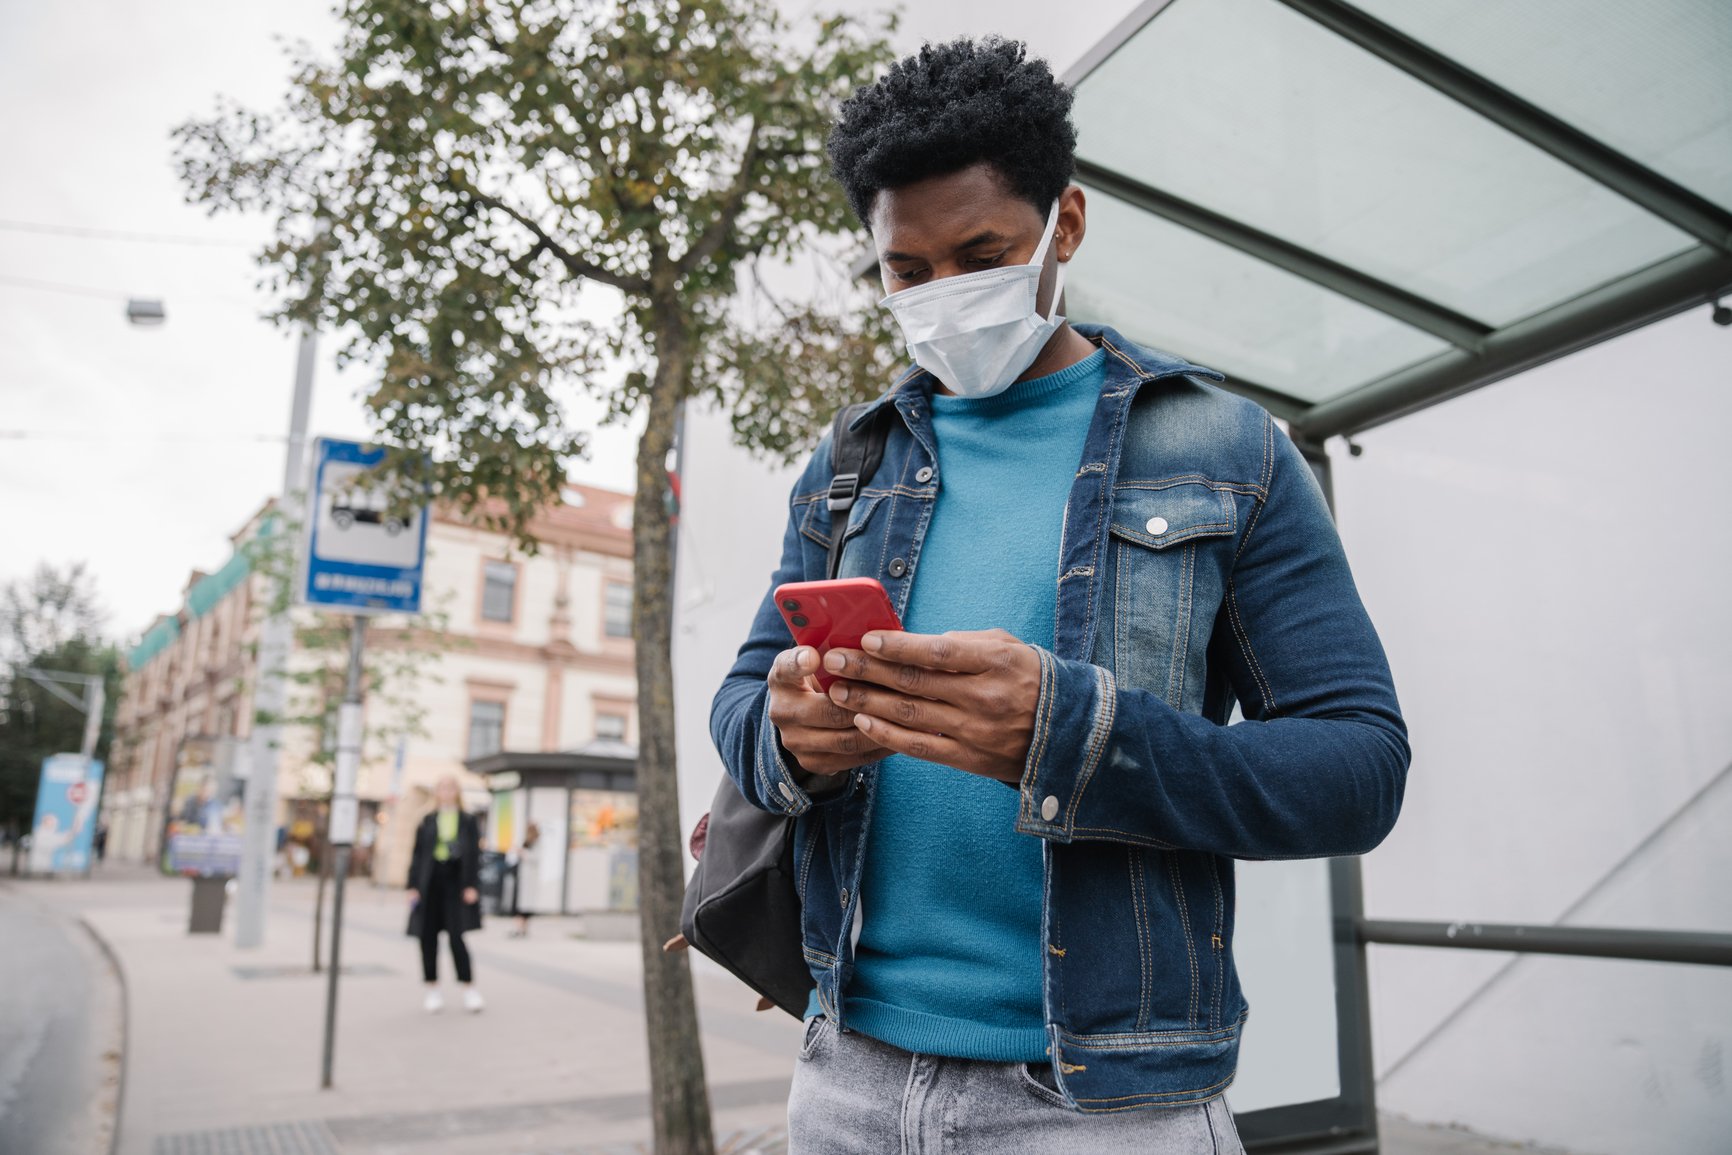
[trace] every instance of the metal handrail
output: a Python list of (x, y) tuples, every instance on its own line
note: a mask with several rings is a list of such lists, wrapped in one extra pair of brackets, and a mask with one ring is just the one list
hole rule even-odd
[(1710, 932), (1615, 928), (1358, 919), (1355, 926), (1362, 943), (1608, 958), (1732, 967), (1732, 934)]

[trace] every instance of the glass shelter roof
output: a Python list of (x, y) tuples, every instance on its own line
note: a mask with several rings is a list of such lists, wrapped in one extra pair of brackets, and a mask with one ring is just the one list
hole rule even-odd
[(1148, 0), (1065, 78), (1075, 87), (1079, 182), (1089, 195), (1092, 243), (1079, 249), (1068, 278), (1068, 313), (1217, 368), (1312, 440), (1366, 428), (1732, 291), (1732, 2), (1714, 0)]

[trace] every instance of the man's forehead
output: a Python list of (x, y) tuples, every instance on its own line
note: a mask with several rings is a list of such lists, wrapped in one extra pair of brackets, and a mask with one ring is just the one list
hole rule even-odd
[(872, 234), (880, 252), (952, 247), (984, 232), (995, 232), (1010, 238), (1042, 224), (1039, 215), (1027, 201), (1009, 190), (1002, 177), (988, 165), (982, 164), (878, 192), (871, 209)]

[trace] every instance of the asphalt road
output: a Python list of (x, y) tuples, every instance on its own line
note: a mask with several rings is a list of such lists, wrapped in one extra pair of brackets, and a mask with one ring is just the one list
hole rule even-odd
[(118, 1010), (113, 977), (103, 956), (74, 918), (53, 908), (51, 889), (34, 887), (28, 897), (17, 888), (0, 885), (0, 1151), (10, 1155), (97, 1155), (106, 1149), (105, 1121), (100, 1116), (105, 1081), (115, 1059), (104, 1055), (113, 1045)]

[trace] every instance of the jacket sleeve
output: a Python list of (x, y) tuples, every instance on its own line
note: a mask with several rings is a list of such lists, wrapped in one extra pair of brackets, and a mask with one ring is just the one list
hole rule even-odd
[[(814, 782), (782, 745), (776, 727), (769, 721), (767, 676), (777, 655), (794, 644), (772, 598), (774, 589), (784, 583), (824, 576), (806, 574), (795, 496), (828, 488), (829, 436), (825, 436), (791, 495), (780, 561), (754, 617), (749, 634), (711, 704), (711, 735), (727, 772), (749, 803), (768, 812), (790, 816), (802, 815), (814, 805), (833, 801), (847, 793), (842, 788), (822, 789), (826, 782)], [(838, 775), (833, 780), (838, 787), (846, 784), (846, 776)]]
[(427, 853), (426, 842), (426, 825), (424, 820), (417, 824), (410, 864), (406, 881), (406, 889), (413, 890), (417, 889), (422, 875), (425, 857)]
[(1222, 663), (1246, 720), (1229, 726), (1177, 710), (1148, 691), (1119, 688), (1109, 670), (1040, 651), (1042, 670), (1035, 734), (1021, 782), (1018, 830), (1058, 841), (1100, 839), (1258, 859), (1321, 857), (1365, 853), (1387, 836), (1400, 809), (1410, 750), (1384, 652), (1358, 595), (1337, 533), (1317, 481), (1297, 448), (1277, 430), (1266, 498), (1248, 520), (1210, 647), (1211, 664)]

